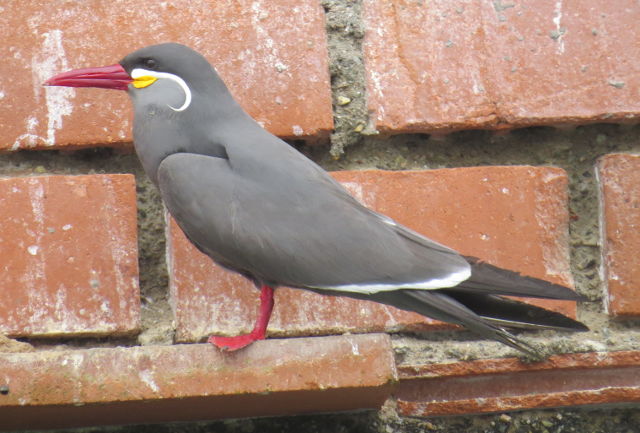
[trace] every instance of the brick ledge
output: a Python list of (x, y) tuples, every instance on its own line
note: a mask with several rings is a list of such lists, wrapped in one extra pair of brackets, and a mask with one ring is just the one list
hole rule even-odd
[(390, 394), (392, 384), (397, 378), (389, 336), (380, 334), (370, 334), (261, 341), (240, 352), (222, 353), (205, 344), (155, 346), (9, 354), (0, 354), (0, 385), (8, 387), (9, 393), (0, 395), (0, 429), (53, 428), (112, 424), (145, 423), (238, 417), (297, 414), (308, 412), (342, 411), (380, 407)]
[(568, 354), (554, 356), (543, 362), (526, 364), (514, 358), (481, 360), (469, 362), (423, 365), (408, 365), (398, 367), (400, 382), (394, 392), (397, 399), (399, 414), (407, 416), (434, 416), (470, 414), (554, 407), (580, 406), (599, 404), (620, 404), (640, 401), (640, 351), (600, 352)]

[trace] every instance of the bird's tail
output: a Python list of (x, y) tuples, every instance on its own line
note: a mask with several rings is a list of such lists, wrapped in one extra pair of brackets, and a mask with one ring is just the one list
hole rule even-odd
[(490, 323), (501, 327), (529, 329), (548, 329), (562, 331), (588, 331), (587, 327), (580, 322), (556, 312), (522, 302), (494, 295), (477, 294), (457, 292), (450, 292), (445, 289), (440, 291), (446, 294), (471, 310), (477, 315)]
[(587, 331), (587, 327), (581, 323), (563, 315), (546, 309), (499, 296), (446, 289), (434, 290), (416, 290), (406, 289), (390, 292), (380, 292), (370, 295), (370, 299), (450, 323), (461, 325), (486, 338), (496, 340), (516, 349), (535, 357), (540, 355), (534, 348), (503, 328), (549, 329), (571, 331)]
[(570, 331), (588, 331), (587, 327), (580, 322), (553, 311), (503, 297), (503, 295), (578, 301), (582, 301), (586, 299), (569, 288), (540, 279), (520, 275), (519, 273), (499, 268), (471, 257), (465, 257), (471, 266), (471, 277), (455, 287), (430, 290), (408, 289), (380, 292), (370, 294), (340, 293), (354, 298), (371, 300), (413, 312), (442, 321), (461, 325), (486, 338), (497, 340), (509, 346), (534, 356), (539, 355), (535, 349), (509, 332), (504, 328), (546, 329)]
[(564, 300), (582, 301), (586, 300), (583, 296), (566, 287), (533, 277), (524, 276), (516, 272), (497, 267), (473, 257), (465, 257), (471, 266), (471, 277), (450, 290), (458, 292), (479, 293), (499, 295), (505, 295)]

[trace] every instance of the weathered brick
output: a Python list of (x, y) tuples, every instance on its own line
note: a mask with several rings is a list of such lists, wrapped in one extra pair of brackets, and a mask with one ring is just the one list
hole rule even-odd
[(243, 107), (273, 133), (288, 137), (326, 135), (332, 128), (331, 100), (323, 12), (318, 2), (310, 0), (250, 1), (175, 0), (132, 4), (124, 0), (91, 0), (80, 2), (38, 0), (27, 2), (10, 0), (3, 3), (0, 15), (0, 28), (5, 36), (0, 51), (0, 100), (0, 149), (71, 146), (116, 145), (131, 140), (131, 109), (126, 93), (99, 89), (46, 88), (41, 84), (54, 74), (75, 68), (114, 64), (131, 51), (146, 45), (171, 41), (183, 43), (203, 53), (217, 69)]
[[(338, 172), (333, 175), (367, 205), (428, 236), (465, 254), (475, 256), (497, 265), (566, 285), (572, 284), (568, 258), (567, 227), (568, 219), (566, 197), (567, 178), (563, 169), (522, 167), (487, 167), (401, 172), (369, 171)], [(250, 331), (257, 309), (258, 293), (248, 281), (215, 265), (188, 242), (174, 222), (169, 228), (169, 250), (171, 297), (175, 313), (177, 341), (198, 341), (210, 334), (230, 335)], [(269, 335), (289, 336), (327, 334), (331, 333), (437, 329), (443, 327), (442, 323), (380, 304), (337, 297), (323, 296), (302, 290), (282, 288), (276, 290), (275, 310), (269, 328)], [(575, 317), (575, 303), (544, 300), (530, 300), (535, 303)]]
[(0, 395), (0, 429), (48, 428), (93, 425), (178, 421), (292, 414), (307, 412), (340, 411), (380, 407), (389, 395), (396, 373), (389, 337), (385, 335), (364, 335), (318, 338), (261, 341), (240, 352), (224, 353), (213, 349), (209, 344), (193, 345), (155, 346), (14, 354), (0, 354), (0, 386), (8, 387), (8, 393)]
[(636, 403), (640, 401), (640, 352), (589, 353), (557, 355), (542, 363), (525, 364), (515, 359), (497, 359), (466, 362), (399, 367), (400, 382), (394, 391), (397, 401), (398, 412), (405, 416), (436, 416), (496, 412), (554, 407), (606, 404)]
[(597, 169), (600, 182), (602, 241), (604, 280), (606, 285), (605, 296), (605, 304), (609, 313), (615, 316), (640, 316), (640, 268), (637, 263), (640, 252), (640, 156), (627, 154), (610, 154), (600, 159)]
[[(369, 107), (377, 129), (384, 133), (433, 132), (475, 128), (501, 129), (534, 125), (558, 125), (610, 121), (620, 122), (637, 121), (640, 113), (640, 31), (636, 24), (640, 18), (640, 10), (632, 0), (605, 3), (594, 1), (529, 3), (520, 1), (504, 2), (451, 2), (444, 0), (413, 2), (402, 0), (364, 0), (365, 39), (364, 44)], [(610, 53), (626, 53), (621, 57)]]
[(0, 308), (0, 333), (16, 336), (44, 336), (121, 335), (136, 332), (139, 326), (139, 301), (135, 183), (133, 175), (110, 175), (56, 176), (9, 178), (0, 179), (0, 255), (2, 261)]

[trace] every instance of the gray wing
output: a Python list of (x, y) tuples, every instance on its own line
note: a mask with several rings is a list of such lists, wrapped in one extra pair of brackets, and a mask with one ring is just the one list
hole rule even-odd
[(218, 263), (260, 281), (272, 284), (306, 288), (320, 288), (359, 293), (369, 293), (405, 288), (425, 289), (454, 286), (469, 277), (470, 267), (466, 260), (454, 251), (431, 241), (383, 216), (360, 205), (326, 174), (315, 176), (272, 176), (243, 176), (234, 171), (233, 163), (226, 159), (187, 153), (177, 153), (164, 159), (158, 170), (158, 182), (165, 204), (189, 239)]

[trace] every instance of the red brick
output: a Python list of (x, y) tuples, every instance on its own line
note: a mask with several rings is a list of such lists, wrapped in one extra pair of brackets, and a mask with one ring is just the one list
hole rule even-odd
[(0, 355), (0, 384), (9, 387), (9, 393), (0, 397), (1, 429), (48, 428), (93, 425), (194, 420), (349, 410), (380, 407), (389, 395), (396, 373), (389, 337), (385, 335), (362, 335), (304, 339), (273, 340), (259, 342), (240, 352), (224, 353), (213, 349), (209, 344), (194, 345), (156, 346)]
[(4, 149), (39, 147), (113, 145), (131, 140), (131, 109), (126, 93), (99, 89), (44, 88), (41, 83), (54, 74), (74, 68), (114, 64), (131, 51), (146, 45), (171, 41), (183, 43), (203, 53), (219, 71), (242, 106), (268, 129), (276, 134), (287, 137), (325, 135), (332, 129), (331, 99), (323, 12), (318, 2), (310, 0), (280, 0), (276, 2), (240, 0), (206, 1), (171, 0), (162, 2), (139, 2), (135, 4), (124, 0), (91, 0), (80, 2), (38, 0), (28, 2), (9, 0), (0, 16), (0, 27), (5, 35), (0, 54), (3, 60), (0, 64), (0, 140)]
[(377, 129), (384, 133), (431, 132), (476, 128), (500, 129), (536, 125), (579, 124), (606, 121), (637, 121), (640, 111), (640, 50), (638, 25), (640, 10), (633, 0), (605, 3), (596, 1), (527, 3), (522, 1), (500, 2), (451, 2), (444, 0), (412, 2), (404, 0), (364, 0), (364, 16), (366, 31), (364, 46), (369, 106)]
[(3, 264), (0, 282), (3, 293), (0, 297), (0, 333), (15, 336), (53, 336), (114, 335), (131, 334), (139, 329), (139, 301), (135, 183), (133, 175), (86, 175), (82, 176), (49, 176), (0, 179), (0, 260)]
[[(365, 204), (442, 243), (449, 245), (465, 254), (480, 257), (491, 263), (563, 284), (572, 285), (568, 261), (566, 175), (562, 169), (525, 167), (479, 167), (440, 170), (395, 172), (375, 171), (338, 172), (333, 174)], [(173, 222), (169, 229), (170, 284), (176, 323), (176, 337), (178, 341), (198, 341), (210, 334), (232, 335), (250, 330), (257, 313), (258, 293), (248, 281), (216, 266), (188, 242)], [(323, 296), (302, 290), (282, 288), (276, 290), (275, 310), (269, 328), (270, 335), (286, 336), (312, 335), (333, 333), (436, 329), (443, 327), (442, 323), (380, 304), (337, 297)], [(531, 302), (575, 317), (575, 304), (557, 301), (537, 300)]]
[(397, 399), (398, 412), (405, 416), (432, 416), (453, 415), (582, 405), (636, 403), (640, 401), (640, 351), (623, 352), (570, 354), (555, 356), (542, 363), (525, 364), (515, 359), (501, 359), (415, 366), (404, 366), (399, 368), (400, 382), (394, 392)]
[(605, 304), (610, 314), (616, 316), (640, 316), (640, 268), (637, 263), (640, 252), (640, 155), (612, 154), (600, 159), (597, 169), (600, 182), (602, 225), (602, 241), (604, 280), (606, 286), (605, 293)]

